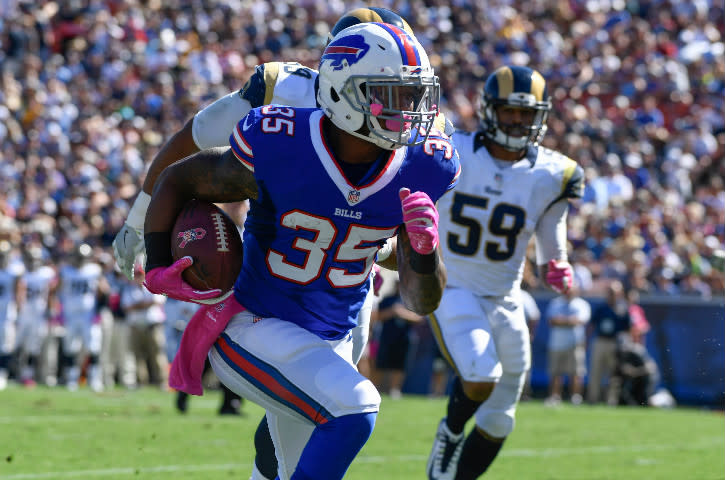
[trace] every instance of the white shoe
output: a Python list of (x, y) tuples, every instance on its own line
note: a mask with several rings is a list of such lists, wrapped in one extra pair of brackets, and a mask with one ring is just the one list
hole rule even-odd
[(8, 382), (8, 375), (7, 371), (3, 370), (1, 371), (0, 372), (0, 391), (6, 389)]
[(580, 394), (573, 394), (571, 397), (571, 403), (574, 405), (581, 405), (583, 401), (582, 395)]
[(464, 436), (463, 432), (457, 435), (454, 434), (448, 429), (445, 417), (440, 423), (437, 431), (432, 450), (428, 459), (427, 470), (429, 480), (454, 480), (457, 470), (457, 465), (462, 451)]
[(97, 393), (103, 391), (104, 387), (103, 383), (100, 368), (96, 365), (92, 365), (89, 370), (89, 386), (91, 390)]

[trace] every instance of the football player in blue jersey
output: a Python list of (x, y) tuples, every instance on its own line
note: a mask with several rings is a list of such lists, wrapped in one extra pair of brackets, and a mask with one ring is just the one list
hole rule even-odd
[[(269, 62), (256, 66), (254, 73), (240, 90), (232, 92), (220, 98), (197, 113), (187, 121), (183, 128), (175, 133), (152, 160), (140, 191), (123, 226), (113, 241), (114, 254), (119, 268), (131, 280), (137, 256), (144, 252), (143, 223), (155, 182), (164, 169), (178, 160), (206, 148), (227, 146), (230, 134), (237, 122), (253, 108), (273, 103), (301, 107), (316, 107), (317, 72), (297, 62)], [(394, 25), (413, 35), (412, 29), (406, 21), (393, 11), (378, 7), (362, 7), (349, 11), (336, 22), (329, 34), (331, 39), (344, 28), (364, 22), (380, 22)]]
[[(431, 325), (441, 352), (456, 372), (445, 417), (440, 421), (427, 467), (429, 480), (473, 480), (483, 474), (498, 454), (505, 439), (513, 430), (516, 409), (530, 364), (530, 345), (520, 288), (527, 246), (531, 238), (535, 239), (537, 263), (548, 285), (557, 292), (565, 292), (572, 284), (572, 270), (567, 261), (567, 214), (570, 201), (582, 197), (583, 171), (572, 159), (537, 144), (546, 132), (546, 122), (551, 106), (544, 78), (539, 72), (525, 66), (504, 66), (494, 71), (486, 80), (481, 97), (481, 128), (475, 132), (455, 132), (452, 138), (460, 153), (463, 172), (456, 190), (439, 201), (441, 246), (448, 271), (448, 282), (439, 307), (431, 317)], [(466, 437), (464, 430), (466, 422), (474, 416), (476, 425)]]
[[(113, 241), (114, 255), (120, 268), (130, 280), (133, 275), (133, 268), (138, 255), (144, 253), (143, 224), (153, 188), (158, 177), (164, 169), (176, 161), (206, 148), (228, 146), (229, 136), (239, 120), (253, 108), (272, 103), (301, 107), (317, 107), (316, 97), (318, 72), (297, 62), (269, 62), (256, 67), (255, 72), (240, 90), (225, 95), (203, 109), (186, 122), (184, 127), (173, 135), (151, 162), (141, 190), (136, 198), (125, 223)], [(333, 26), (330, 33), (330, 39), (346, 27), (365, 22), (381, 22), (394, 25), (412, 34), (412, 30), (407, 22), (393, 11), (378, 7), (361, 7), (347, 12)], [(255, 440), (257, 452), (252, 480), (272, 479), (276, 470), (276, 462), (267, 427), (266, 418), (262, 419)], [(372, 309), (373, 299), (371, 294), (360, 314), (358, 326), (353, 329), (353, 357), (356, 363), (362, 355), (369, 335), (369, 317)], [(220, 410), (233, 411), (230, 405), (240, 400), (235, 394), (222, 385), (224, 400)], [(390, 257), (387, 266), (384, 262), (391, 249), (392, 241), (379, 252), (377, 262), (394, 269), (395, 256)], [(448, 123), (446, 133), (451, 132), (451, 127)], [(438, 121), (446, 123), (441, 115)]]
[[(230, 138), (231, 148), (206, 149), (166, 168), (157, 181), (145, 221), (147, 289), (187, 301), (222, 301), (200, 309), (227, 311), (223, 333), (212, 339), (208, 357), (218, 377), (231, 389), (266, 408), (279, 464), (279, 479), (341, 479), (373, 430), (381, 398), (372, 383), (358, 372), (353, 362), (350, 335), (371, 286), (370, 274), (379, 248), (390, 238), (398, 234), (396, 255), (401, 295), (408, 308), (420, 314), (430, 314), (438, 305), (447, 276), (439, 253), (435, 201), (455, 186), (460, 171), (457, 152), (446, 136), (432, 126), (438, 111), (439, 85), (424, 49), (414, 37), (392, 24), (362, 23), (340, 31), (324, 50), (319, 67), (318, 109), (273, 105), (256, 108), (239, 121)], [(190, 198), (222, 203), (251, 200), (244, 233), (244, 262), (231, 297), (220, 299), (221, 290), (196, 291), (182, 280), (180, 272), (192, 262), (188, 256), (172, 263), (169, 237), (176, 215)]]

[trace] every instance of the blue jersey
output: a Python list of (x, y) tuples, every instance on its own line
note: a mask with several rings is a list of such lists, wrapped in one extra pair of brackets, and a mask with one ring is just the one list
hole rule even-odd
[(427, 193), (434, 202), (457, 182), (460, 169), (457, 152), (446, 136), (435, 130), (425, 144), (394, 150), (377, 161), (385, 164), (370, 170), (376, 173), (354, 185), (348, 180), (325, 142), (322, 132), (323, 111), (315, 108), (297, 108), (270, 105), (254, 109), (238, 123), (229, 141), (238, 160), (254, 173), (259, 193), (258, 200), (252, 200), (245, 224), (243, 266), (235, 285), (235, 294), (240, 303), (257, 316), (274, 317), (293, 322), (325, 339), (338, 339), (354, 327), (369, 288), (369, 276), (378, 249), (403, 223), (398, 191), (403, 187)]

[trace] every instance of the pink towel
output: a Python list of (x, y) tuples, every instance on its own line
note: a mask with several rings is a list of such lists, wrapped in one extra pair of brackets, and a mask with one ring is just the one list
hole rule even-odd
[(183, 333), (179, 349), (172, 363), (169, 378), (169, 385), (173, 388), (190, 394), (199, 396), (203, 395), (202, 377), (208, 352), (234, 315), (245, 310), (243, 306), (237, 302), (235, 296), (231, 295), (225, 300), (215, 305), (202, 305), (190, 320)]

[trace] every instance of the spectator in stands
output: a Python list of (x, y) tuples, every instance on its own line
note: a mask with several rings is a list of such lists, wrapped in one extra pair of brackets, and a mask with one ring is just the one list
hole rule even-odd
[(400, 296), (398, 286), (399, 282), (396, 277), (393, 292), (383, 298), (372, 313), (371, 320), (373, 335), (377, 337), (378, 346), (374, 363), (373, 373), (371, 379), (378, 389), (389, 394), (394, 399), (401, 398), (410, 341), (410, 335), (411, 323), (421, 322), (424, 318), (406, 308)]
[(110, 338), (104, 340), (107, 350), (104, 354), (107, 362), (104, 369), (104, 381), (107, 386), (121, 385), (127, 389), (133, 389), (137, 387), (136, 361), (134, 353), (131, 348), (130, 329), (126, 313), (121, 304), (121, 294), (129, 282), (118, 270), (114, 270), (108, 277), (111, 292), (109, 296), (109, 306), (113, 315), (113, 323), (110, 334)]
[(592, 404), (597, 403), (606, 398), (607, 388), (602, 389), (603, 381), (607, 384), (617, 365), (617, 337), (620, 333), (628, 332), (631, 326), (631, 322), (628, 310), (628, 304), (622, 283), (617, 280), (612, 280), (607, 288), (605, 304), (594, 310), (591, 319), (590, 328), (593, 332), (591, 343), (591, 354), (587, 393), (587, 401)]
[(143, 285), (145, 277), (142, 265), (136, 265), (133, 280), (123, 290), (121, 294), (121, 306), (126, 313), (126, 319), (130, 328), (130, 346), (136, 360), (137, 379), (140, 385), (154, 385), (163, 389), (167, 389), (168, 375), (168, 361), (166, 356), (164, 324), (165, 318), (163, 307), (167, 297), (150, 293)]
[(581, 297), (578, 284), (574, 284), (565, 294), (553, 299), (547, 306), (545, 317), (549, 324), (548, 355), (548, 368), (550, 383), (550, 392), (545, 404), (553, 406), (561, 404), (564, 380), (568, 378), (570, 391), (570, 400), (572, 404), (578, 405), (582, 403), (583, 381), (586, 374), (586, 326), (591, 317), (591, 307), (588, 301)]

